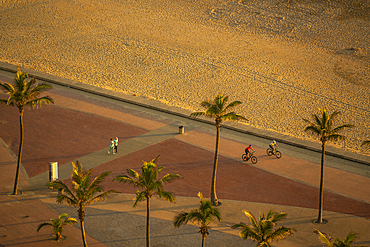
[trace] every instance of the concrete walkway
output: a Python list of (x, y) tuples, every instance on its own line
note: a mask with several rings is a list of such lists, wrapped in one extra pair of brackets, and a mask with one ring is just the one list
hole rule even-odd
[[(93, 205), (87, 208), (86, 225), (89, 246), (143, 246), (145, 242), (145, 202), (132, 209), (135, 188), (112, 181), (115, 176), (124, 173), (129, 168), (139, 171), (143, 160), (148, 161), (160, 154), (159, 165), (164, 166), (163, 175), (167, 173), (178, 173), (185, 178), (164, 187), (175, 194), (177, 202), (173, 204), (154, 199), (152, 203), (152, 246), (197, 246), (201, 240), (196, 225), (173, 229), (171, 221), (177, 212), (198, 207), (199, 199), (195, 197), (198, 191), (209, 197), (215, 141), (215, 127), (203, 123), (113, 100), (64, 87), (55, 86), (48, 94), (55, 100), (55, 106), (43, 106), (37, 110), (25, 112), (25, 139), (22, 163), (23, 171), (20, 182), (21, 196), (6, 196), (12, 189), (16, 164), (15, 154), (18, 149), (19, 135), (18, 117), (16, 109), (0, 106), (0, 143), (0, 188), (0, 244), (4, 246), (81, 246), (81, 236), (77, 226), (65, 228), (66, 240), (58, 243), (48, 240), (52, 230), (46, 228), (36, 233), (37, 225), (64, 212), (73, 217), (77, 217), (76, 209), (54, 203), (56, 193), (45, 188), (48, 178), (48, 162), (58, 161), (60, 179), (68, 181), (71, 171), (71, 161), (79, 160), (86, 169), (93, 169), (93, 175), (109, 170), (113, 172), (104, 183), (105, 189), (115, 189), (124, 193), (104, 202)], [(285, 240), (278, 242), (275, 246), (322, 246), (312, 230), (317, 229), (343, 239), (351, 230), (360, 234), (356, 243), (370, 245), (370, 194), (370, 168), (366, 165), (327, 156), (325, 175), (324, 218), (328, 220), (327, 224), (318, 225), (311, 222), (317, 215), (320, 154), (287, 145), (281, 144), (282, 158), (269, 157), (264, 153), (269, 140), (224, 129), (221, 134), (220, 158), (217, 181), (217, 193), (221, 203), (222, 222), (214, 225), (206, 243), (210, 246), (254, 246), (253, 242), (241, 240), (237, 231), (229, 227), (234, 224), (249, 221), (241, 210), (250, 210), (255, 216), (260, 211), (276, 210), (288, 213), (288, 217), (281, 225), (297, 228), (297, 232)], [(254, 165), (240, 161), (243, 150), (250, 142), (255, 147), (258, 163)], [(117, 155), (107, 155), (109, 139), (117, 136), (121, 139)], [(1, 72), (0, 81), (10, 81), (14, 74)], [(179, 134), (178, 126), (185, 126), (185, 134)], [(356, 159), (367, 161), (368, 157), (358, 155)]]

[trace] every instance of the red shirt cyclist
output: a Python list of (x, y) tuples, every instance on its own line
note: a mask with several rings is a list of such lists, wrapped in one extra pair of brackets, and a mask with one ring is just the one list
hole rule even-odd
[(247, 156), (247, 160), (251, 157), (252, 153), (256, 151), (252, 148), (252, 145), (249, 145), (245, 150), (245, 152)]

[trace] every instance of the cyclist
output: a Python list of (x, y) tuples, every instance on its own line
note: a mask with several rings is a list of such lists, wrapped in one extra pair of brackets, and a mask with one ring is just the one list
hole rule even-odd
[(255, 151), (252, 147), (252, 145), (249, 145), (245, 150), (245, 152), (247, 156), (247, 159), (248, 161), (251, 156), (252, 154), (252, 150), (254, 153)]
[(275, 140), (273, 140), (269, 145), (269, 146), (272, 150), (272, 153), (275, 154), (275, 149), (276, 151), (275, 147), (278, 148), (278, 146)]

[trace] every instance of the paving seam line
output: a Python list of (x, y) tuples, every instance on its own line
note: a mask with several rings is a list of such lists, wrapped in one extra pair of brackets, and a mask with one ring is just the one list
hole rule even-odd
[[(96, 90), (89, 89), (75, 85), (70, 84), (66, 83), (56, 80), (50, 79), (40, 76), (35, 75), (31, 73), (28, 73), (30, 76), (43, 81), (63, 86), (93, 94), (123, 102), (153, 110), (185, 118), (204, 123), (211, 125), (215, 125), (213, 121), (197, 118), (191, 117), (182, 113), (177, 112), (169, 110), (155, 106), (134, 101), (129, 99), (126, 99), (111, 95), (100, 92)], [(319, 153), (322, 153), (321, 149), (315, 148), (278, 138), (279, 137), (273, 137), (245, 130), (238, 129), (238, 128), (222, 124), (222, 128), (228, 129), (233, 131), (266, 139), (273, 139), (279, 142), (292, 146), (305, 149)], [(342, 155), (332, 152), (326, 151), (325, 154), (334, 157), (358, 163), (370, 166), (370, 163), (362, 160)], [(3, 70), (16, 73), (18, 71), (15, 69), (5, 67), (0, 64), (0, 69)], [(92, 85), (87, 85), (92, 87)]]
[[(110, 117), (95, 113), (82, 110), (72, 108), (60, 105), (53, 105), (53, 106), (65, 109), (72, 110), (78, 112), (89, 114), (93, 115), (94, 116), (102, 117), (111, 120), (116, 121), (129, 125), (136, 127), (141, 128), (148, 131), (150, 131), (152, 130), (145, 127), (140, 126), (132, 123), (126, 122), (122, 120), (111, 117)], [(108, 148), (109, 150), (109, 145)]]
[[(10, 148), (3, 140), (4, 139), (0, 138), (0, 142), (5, 148), (14, 159), (16, 163), (18, 162), (18, 158)], [(30, 179), (29, 178), (29, 177), (24, 167), (21, 162), (20, 167), (20, 169), (22, 173), (26, 180)]]

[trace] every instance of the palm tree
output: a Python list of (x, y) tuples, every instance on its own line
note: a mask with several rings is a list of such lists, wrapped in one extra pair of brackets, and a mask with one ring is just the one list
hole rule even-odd
[[(320, 232), (319, 230), (315, 229), (314, 232), (315, 233), (319, 235), (319, 239), (322, 243), (326, 244), (327, 247), (351, 247), (353, 243), (357, 236), (357, 234), (352, 232), (349, 233), (343, 241), (336, 238), (335, 237), (334, 242), (332, 242), (332, 238), (328, 235), (325, 233)], [(357, 245), (352, 247), (367, 247), (362, 245), (361, 246), (360, 246)]]
[(213, 205), (218, 205), (218, 201), (216, 193), (216, 177), (218, 158), (219, 150), (220, 134), (220, 130), (222, 121), (234, 121), (242, 119), (247, 120), (246, 118), (240, 115), (229, 111), (233, 108), (241, 104), (241, 101), (234, 101), (227, 105), (228, 96), (224, 96), (219, 93), (212, 102), (204, 101), (200, 104), (207, 109), (203, 112), (195, 112), (190, 115), (195, 117), (200, 116), (204, 116), (216, 119), (215, 120), (215, 124), (217, 131), (216, 144), (214, 160), (213, 173), (212, 177), (211, 194), (211, 201)]
[[(50, 226), (54, 228), (54, 232), (56, 236), (55, 240), (60, 240), (62, 236), (61, 235), (66, 225), (72, 225), (76, 223), (78, 223), (76, 219), (71, 217), (69, 217), (67, 213), (63, 213), (56, 219), (51, 219), (51, 221), (52, 223), (47, 222), (41, 223), (38, 227), (36, 231), (39, 232), (40, 229), (45, 226)], [(67, 218), (63, 220), (63, 218)]]
[(115, 178), (114, 177), (114, 181), (131, 184), (134, 187), (142, 189), (142, 191), (136, 191), (136, 199), (133, 207), (136, 207), (138, 202), (146, 200), (147, 206), (146, 243), (147, 247), (150, 247), (150, 198), (155, 195), (159, 198), (165, 199), (169, 202), (175, 202), (175, 199), (171, 192), (164, 191), (163, 188), (164, 184), (169, 183), (175, 180), (175, 179), (182, 178), (179, 174), (169, 174), (165, 175), (162, 179), (157, 180), (158, 174), (162, 171), (163, 167), (158, 167), (157, 169), (156, 163), (160, 155), (159, 154), (156, 158), (149, 162), (143, 161), (142, 171), (141, 175), (133, 169), (127, 169), (128, 175), (120, 175)]
[(102, 173), (98, 176), (91, 182), (90, 178), (92, 173), (91, 169), (88, 171), (83, 171), (82, 165), (78, 162), (72, 162), (73, 168), (73, 173), (71, 179), (75, 190), (70, 190), (66, 184), (61, 181), (56, 180), (48, 184), (48, 187), (57, 189), (62, 192), (57, 197), (57, 203), (65, 203), (71, 206), (78, 208), (77, 212), (79, 217), (82, 236), (83, 243), (85, 247), (87, 246), (84, 225), (85, 211), (85, 207), (96, 202), (100, 200), (105, 199), (110, 195), (114, 193), (121, 193), (114, 190), (110, 190), (103, 193), (99, 193), (103, 191), (101, 184), (106, 177), (111, 173), (111, 171)]
[(46, 91), (52, 88), (50, 85), (43, 83), (36, 84), (36, 79), (34, 78), (27, 82), (26, 79), (29, 77), (27, 73), (23, 73), (19, 69), (14, 80), (14, 85), (7, 83), (0, 83), (0, 88), (10, 97), (6, 100), (0, 98), (0, 104), (4, 104), (10, 106), (14, 106), (18, 107), (19, 111), (20, 129), (20, 141), (18, 153), (17, 169), (16, 172), (14, 187), (12, 195), (17, 195), (19, 176), (22, 154), (24, 134), (23, 119), (23, 114), (26, 107), (28, 107), (32, 109), (36, 107), (41, 105), (41, 103), (50, 104), (54, 103), (52, 98), (48, 96), (40, 97), (39, 96), (42, 92)]
[(174, 219), (174, 227), (178, 228), (182, 225), (186, 225), (189, 221), (192, 222), (197, 222), (200, 226), (200, 231), (199, 231), (202, 235), (202, 247), (206, 246), (205, 245), (205, 238), (209, 233), (210, 226), (208, 225), (212, 222), (214, 222), (214, 218), (217, 218), (220, 222), (221, 220), (220, 212), (215, 207), (214, 209), (210, 200), (203, 200), (203, 195), (200, 191), (198, 194), (201, 200), (200, 202), (201, 204), (199, 209), (194, 209), (189, 212), (183, 211), (176, 215)]
[(238, 228), (242, 229), (239, 234), (242, 239), (248, 239), (254, 240), (258, 242), (258, 247), (271, 247), (270, 242), (275, 241), (273, 240), (283, 239), (292, 234), (292, 230), (297, 231), (293, 228), (289, 228), (282, 226), (276, 229), (273, 228), (277, 225), (277, 222), (283, 220), (288, 215), (285, 213), (278, 213), (270, 210), (267, 215), (259, 213), (259, 221), (255, 220), (257, 219), (248, 211), (244, 210), (243, 211), (249, 218), (252, 224), (251, 226), (243, 223), (233, 225), (232, 227), (233, 229)]
[(336, 127), (333, 126), (334, 120), (341, 114), (338, 110), (329, 115), (327, 111), (319, 108), (321, 115), (313, 114), (314, 123), (308, 120), (303, 118), (307, 125), (304, 130), (310, 132), (315, 135), (319, 137), (322, 144), (321, 167), (320, 187), (319, 202), (319, 212), (318, 219), (314, 222), (318, 223), (322, 223), (323, 199), (323, 194), (324, 172), (325, 150), (325, 146), (328, 141), (332, 141), (344, 140), (345, 136), (339, 134), (340, 131), (346, 128), (355, 127), (352, 125), (346, 124)]

